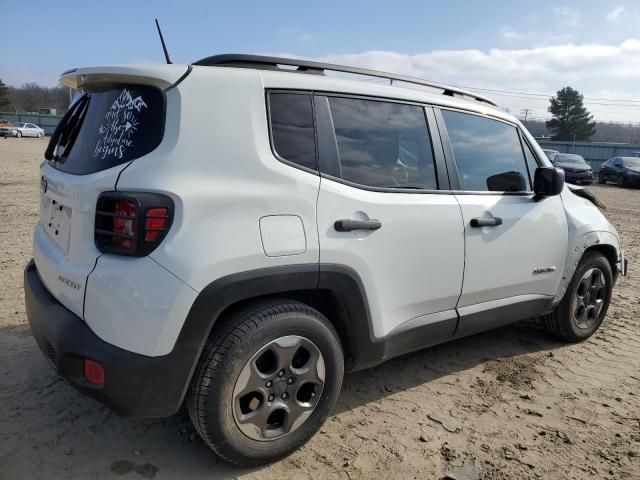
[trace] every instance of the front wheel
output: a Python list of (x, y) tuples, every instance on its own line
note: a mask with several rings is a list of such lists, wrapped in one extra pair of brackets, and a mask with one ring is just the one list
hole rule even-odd
[(191, 420), (204, 441), (222, 458), (232, 463), (244, 466), (259, 465), (279, 459), (301, 446), (320, 428), (335, 404), (341, 387), (344, 369), (343, 355), (340, 340), (334, 328), (322, 314), (307, 305), (295, 301), (282, 300), (263, 302), (237, 313), (207, 345), (188, 391), (187, 404)]
[(605, 184), (606, 182), (606, 177), (604, 173), (602, 172), (599, 173), (598, 182), (600, 184)]
[(623, 175), (621, 173), (617, 178), (617, 185), (620, 187), (624, 187), (625, 185), (625, 180)]
[(17, 138), (21, 138), (22, 137), (22, 133), (19, 131), (17, 131), (16, 136)]
[(563, 298), (554, 311), (543, 319), (546, 331), (565, 341), (574, 342), (582, 341), (592, 336), (602, 323), (609, 307), (613, 286), (612, 266), (604, 255), (596, 251), (586, 251)]

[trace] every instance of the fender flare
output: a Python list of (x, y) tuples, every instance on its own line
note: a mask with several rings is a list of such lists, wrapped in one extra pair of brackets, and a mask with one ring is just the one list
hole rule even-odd
[(339, 332), (344, 333), (341, 337), (346, 347), (353, 357), (352, 362), (359, 363), (369, 363), (384, 356), (384, 341), (373, 342), (371, 336), (372, 332), (369, 309), (363, 285), (357, 273), (349, 267), (330, 264), (301, 264), (270, 267), (233, 274), (217, 279), (201, 290), (189, 311), (173, 349), (168, 355), (173, 357), (180, 366), (173, 369), (176, 374), (174, 380), (182, 379), (183, 383), (180, 397), (175, 404), (176, 412), (184, 398), (202, 353), (212, 331), (225, 311), (240, 302), (270, 295), (287, 294), (294, 296), (296, 292), (307, 292), (328, 291), (337, 299), (340, 315), (331, 319)]
[[(589, 249), (600, 246), (607, 248), (614, 248), (617, 260), (620, 251), (618, 238), (611, 232), (607, 231), (592, 231), (584, 234), (573, 241), (569, 246), (565, 265), (558, 289), (553, 301), (554, 308), (561, 301), (585, 252)], [(612, 263), (612, 270), (615, 278), (617, 271), (616, 263)]]

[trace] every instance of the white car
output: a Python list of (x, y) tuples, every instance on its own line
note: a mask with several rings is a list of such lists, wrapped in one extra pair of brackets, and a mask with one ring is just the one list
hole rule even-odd
[(29, 123), (14, 123), (0, 128), (0, 136), (26, 137), (43, 137), (45, 133), (43, 129), (35, 124)]
[[(35, 339), (53, 367), (75, 387), (122, 414), (155, 417), (173, 415), (185, 402), (199, 435), (222, 458), (241, 465), (257, 465), (283, 457), (307, 441), (321, 426), (338, 399), (344, 372), (370, 367), (395, 356), (538, 315), (552, 334), (570, 342), (590, 337), (604, 320), (617, 276), (626, 273), (626, 261), (615, 229), (580, 189), (573, 193), (522, 124), (485, 97), (452, 87), (386, 73), (291, 59), (238, 55), (208, 57), (191, 65), (153, 65), (83, 68), (63, 73), (61, 84), (81, 91), (51, 139), (41, 170), (40, 220), (33, 233), (33, 259), (25, 270), (26, 311)], [(322, 75), (330, 70), (390, 80), (390, 85)]]

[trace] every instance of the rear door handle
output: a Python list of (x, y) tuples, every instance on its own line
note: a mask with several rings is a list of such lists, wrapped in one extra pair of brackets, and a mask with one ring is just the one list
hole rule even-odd
[(470, 223), (471, 227), (477, 228), (484, 227), (491, 227), (498, 226), (502, 224), (502, 218), (499, 217), (485, 218), (476, 217), (471, 219)]
[(357, 230), (376, 230), (380, 229), (382, 225), (380, 221), (375, 219), (367, 220), (340, 219), (335, 221), (334, 226), (335, 230), (341, 232), (347, 232)]

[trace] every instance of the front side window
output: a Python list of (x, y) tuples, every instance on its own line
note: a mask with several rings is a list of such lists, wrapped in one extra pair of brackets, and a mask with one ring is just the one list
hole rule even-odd
[(339, 97), (330, 97), (329, 102), (337, 143), (342, 179), (365, 186), (384, 188), (437, 189), (437, 181), (431, 144), (423, 107), (389, 102)]
[(271, 93), (269, 102), (272, 139), (274, 150), (281, 158), (307, 168), (317, 170), (315, 135), (313, 115), (312, 99), (310, 94), (296, 93)]
[(444, 110), (442, 112), (451, 143), (458, 172), (461, 189), (469, 191), (490, 191), (513, 192), (525, 191), (529, 189), (528, 175), (522, 148), (516, 127), (499, 121), (476, 115)]
[(536, 159), (535, 155), (529, 145), (525, 142), (523, 142), (527, 164), (528, 165), (531, 182), (531, 185), (533, 185), (533, 181), (535, 177), (535, 172), (539, 165)]

